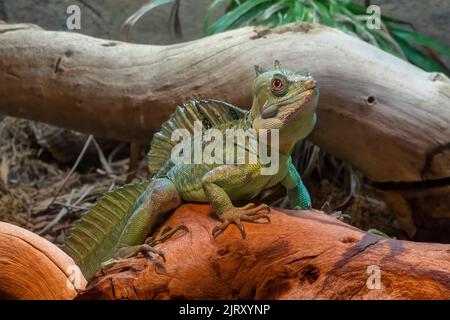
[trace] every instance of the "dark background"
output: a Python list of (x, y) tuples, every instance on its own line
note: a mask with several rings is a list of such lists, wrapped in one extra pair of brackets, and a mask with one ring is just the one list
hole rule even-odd
[[(17, 0), (0, 0), (0, 19), (9, 22), (29, 22), (50, 30), (66, 30), (66, 9), (69, 5), (76, 4), (81, 7), (81, 30), (77, 31), (91, 36), (121, 40), (120, 27), (127, 17), (139, 8), (146, 0)], [(165, 44), (198, 38), (201, 33), (204, 16), (208, 6), (213, 0), (181, 0), (180, 14), (183, 31), (183, 37), (180, 41), (171, 39), (167, 28), (171, 5), (166, 5), (153, 11), (138, 22), (130, 37), (130, 41), (149, 44)], [(425, 35), (433, 37), (450, 46), (450, 0), (371, 0), (372, 4), (380, 5), (383, 14), (413, 23), (419, 32)]]

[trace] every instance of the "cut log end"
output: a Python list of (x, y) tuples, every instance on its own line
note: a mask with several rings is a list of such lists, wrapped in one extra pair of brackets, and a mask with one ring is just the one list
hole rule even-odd
[(0, 299), (73, 299), (79, 291), (85, 288), (86, 282), (79, 269), (75, 264), (73, 260), (57, 247), (45, 239), (31, 232), (16, 226), (1, 222), (0, 223)]

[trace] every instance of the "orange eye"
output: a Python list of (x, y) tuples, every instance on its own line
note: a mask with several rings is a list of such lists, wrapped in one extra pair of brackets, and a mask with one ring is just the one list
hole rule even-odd
[(287, 89), (287, 84), (286, 86), (287, 81), (284, 77), (280, 76), (275, 76), (272, 80), (271, 85), (271, 89), (273, 94), (277, 96), (282, 96), (286, 93)]
[(273, 82), (273, 85), (274, 89), (280, 90), (281, 89), (283, 85), (281, 80), (277, 79), (276, 78)]

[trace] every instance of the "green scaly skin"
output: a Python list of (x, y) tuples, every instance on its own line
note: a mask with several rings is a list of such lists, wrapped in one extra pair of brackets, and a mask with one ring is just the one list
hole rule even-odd
[[(115, 259), (128, 257), (143, 249), (154, 252), (148, 245), (142, 246), (149, 232), (153, 232), (167, 218), (167, 214), (184, 202), (201, 202), (210, 203), (221, 222), (213, 231), (213, 236), (217, 236), (231, 224), (236, 224), (245, 239), (246, 233), (241, 221), (256, 221), (260, 219), (269, 219), (269, 207), (263, 204), (258, 206), (250, 203), (242, 207), (234, 207), (233, 202), (250, 200), (262, 191), (279, 183), (285, 186), (291, 207), (302, 210), (311, 208), (311, 200), (298, 172), (292, 163), (291, 156), (296, 143), (307, 136), (315, 126), (316, 118), (315, 111), (318, 98), (318, 91), (315, 80), (306, 72), (296, 72), (282, 68), (276, 60), (274, 69), (268, 70), (255, 66), (257, 76), (253, 85), (253, 104), (250, 111), (246, 111), (243, 117), (213, 127), (223, 131), (229, 128), (256, 129), (279, 129), (279, 169), (275, 175), (262, 175), (259, 170), (264, 166), (259, 161), (255, 164), (174, 164), (168, 160), (135, 202), (121, 229), (113, 233), (115, 239), (96, 240), (95, 255), (88, 264), (87, 258), (74, 258), (88, 278), (92, 276), (97, 265), (111, 257)], [(236, 143), (231, 150), (225, 149), (224, 153), (235, 152)], [(83, 264), (90, 265), (83, 268)]]

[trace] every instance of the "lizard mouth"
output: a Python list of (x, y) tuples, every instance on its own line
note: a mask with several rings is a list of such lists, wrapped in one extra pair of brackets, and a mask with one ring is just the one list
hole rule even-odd
[(280, 106), (283, 109), (288, 109), (282, 113), (279, 117), (283, 123), (287, 123), (301, 112), (308, 103), (313, 99), (315, 87), (314, 87), (296, 96), (291, 97), (282, 102)]

